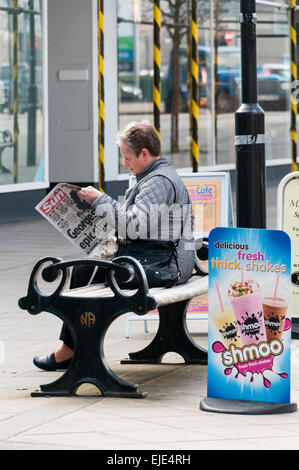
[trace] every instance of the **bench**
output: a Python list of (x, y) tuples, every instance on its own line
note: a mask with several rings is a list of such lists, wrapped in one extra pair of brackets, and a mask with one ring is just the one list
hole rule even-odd
[[(132, 257), (122, 256), (110, 261), (95, 259), (73, 260), (65, 261), (59, 258), (45, 257), (38, 261), (32, 271), (29, 282), (27, 296), (19, 299), (19, 307), (33, 315), (44, 311), (54, 314), (67, 324), (73, 337), (74, 345), (74, 356), (69, 367), (59, 379), (49, 384), (40, 385), (40, 390), (31, 394), (33, 396), (74, 396), (79, 386), (85, 383), (93, 384), (100, 390), (103, 396), (142, 398), (146, 396), (146, 392), (140, 392), (137, 385), (122, 381), (109, 367), (105, 359), (103, 347), (105, 334), (112, 322), (121, 315), (131, 311), (143, 315), (157, 307), (160, 320), (156, 335), (148, 346), (140, 351), (129, 354), (129, 358), (121, 363), (155, 364), (160, 362), (165, 353), (174, 352), (180, 354), (187, 364), (207, 364), (207, 351), (194, 342), (186, 327), (186, 310), (192, 298), (208, 291), (208, 275), (196, 264), (196, 274), (185, 284), (168, 288), (148, 288), (147, 280), (141, 264)], [(106, 271), (106, 284), (95, 284), (70, 290), (66, 288), (72, 267), (78, 265), (96, 266)], [(40, 275), (47, 282), (57, 281), (58, 286), (52, 294), (44, 295), (39, 288), (38, 279)], [(135, 271), (139, 280), (139, 288), (135, 290), (120, 289), (115, 277), (123, 284), (130, 279)]]

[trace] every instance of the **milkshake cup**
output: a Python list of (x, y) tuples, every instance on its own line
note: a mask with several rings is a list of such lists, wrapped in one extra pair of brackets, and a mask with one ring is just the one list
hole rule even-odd
[(247, 280), (242, 282), (236, 281), (229, 290), (228, 293), (240, 333), (241, 340), (243, 345), (258, 344), (263, 341), (267, 341), (262, 306), (262, 299), (259, 286), (254, 280)]
[(267, 339), (267, 343), (275, 339), (281, 340), (283, 334), (285, 322), (287, 316), (289, 303), (290, 302), (288, 285), (287, 285), (285, 280), (280, 279), (280, 273), (277, 274), (274, 290), (273, 288), (274, 284), (272, 280), (263, 286), (263, 298), (262, 303)]
[(287, 315), (288, 305), (287, 300), (281, 297), (264, 297), (262, 303), (263, 312), (267, 338), (267, 343), (274, 339), (281, 340), (284, 329), (285, 320)]
[(215, 325), (222, 342), (228, 350), (231, 344), (239, 348), (243, 346), (240, 338), (240, 334), (232, 308), (230, 304), (223, 304), (223, 312), (220, 307), (218, 310), (213, 311), (212, 315), (212, 319)]

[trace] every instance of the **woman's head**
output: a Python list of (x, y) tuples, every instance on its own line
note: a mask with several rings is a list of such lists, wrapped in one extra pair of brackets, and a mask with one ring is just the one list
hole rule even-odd
[(117, 145), (120, 147), (124, 147), (130, 152), (134, 153), (138, 157), (143, 149), (147, 149), (151, 157), (159, 157), (161, 152), (161, 144), (160, 139), (154, 128), (150, 123), (133, 121), (126, 126), (122, 130), (118, 132), (117, 137)]

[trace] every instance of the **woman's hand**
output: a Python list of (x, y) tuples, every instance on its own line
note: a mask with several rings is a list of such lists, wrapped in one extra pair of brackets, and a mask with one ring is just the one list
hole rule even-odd
[(89, 187), (83, 187), (78, 193), (79, 197), (87, 202), (87, 203), (92, 204), (102, 193), (93, 187), (91, 186), (87, 186)]

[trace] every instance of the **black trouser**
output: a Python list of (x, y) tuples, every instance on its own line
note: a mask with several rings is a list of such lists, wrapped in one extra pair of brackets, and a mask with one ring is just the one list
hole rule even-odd
[[(88, 284), (90, 280), (94, 270), (94, 266), (75, 266), (73, 269), (70, 285), (70, 289), (75, 288), (82, 287)], [(68, 328), (64, 322), (61, 331), (60, 336), (60, 340), (62, 340), (68, 347), (72, 349), (74, 348), (73, 344), (73, 340), (70, 332)], [(91, 284), (98, 283), (103, 283), (106, 277), (105, 275), (105, 271), (98, 268), (93, 280), (92, 280)]]

